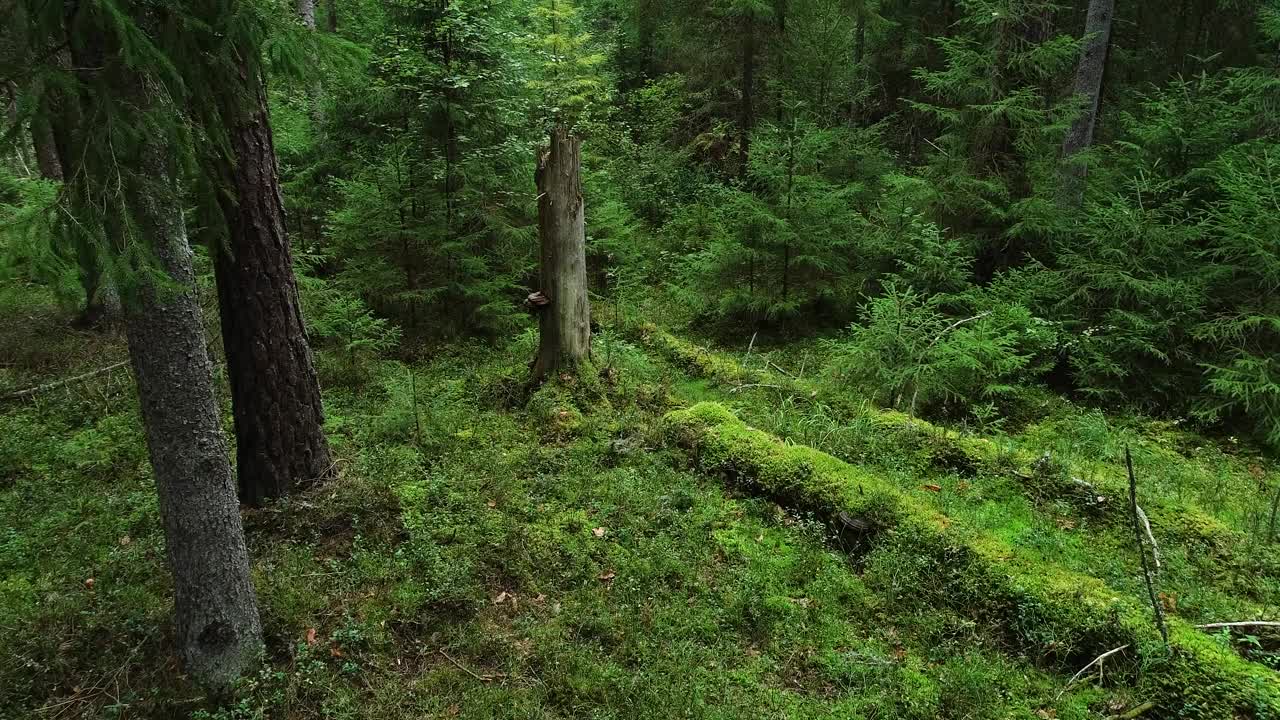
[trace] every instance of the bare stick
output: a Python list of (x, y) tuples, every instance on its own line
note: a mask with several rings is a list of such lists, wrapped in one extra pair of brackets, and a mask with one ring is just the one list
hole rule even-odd
[(1272, 621), (1239, 621), (1237, 622), (1223, 622), (1203, 624), (1194, 626), (1195, 628), (1200, 629), (1242, 628), (1247, 627), (1280, 627), (1280, 622)]
[(488, 682), (491, 678), (479, 675), (463, 665), (448, 654), (442, 649), (438, 650), (439, 654), (443, 656), (459, 669), (463, 671), (479, 681), (484, 682)]
[(1153, 534), (1149, 520), (1144, 510), (1139, 506), (1135, 505), (1136, 513), (1138, 518), (1141, 522), (1152, 549), (1152, 558), (1157, 576), (1161, 569), (1160, 553), (1158, 544)]
[(1129, 479), (1129, 493), (1133, 524), (1144, 577), (1149, 596), (1153, 609), (1157, 627), (1166, 646), (1168, 645), (1168, 634), (1162, 610), (1160, 606), (1151, 570), (1148, 565), (1147, 554), (1144, 542), (1142, 524), (1139, 518), (1140, 510), (1137, 503), (1137, 483), (1130, 450), (1126, 445), (1125, 458)]
[(56, 388), (86, 380), (115, 370), (128, 365), (130, 361), (123, 361), (118, 363), (80, 375), (34, 387), (5, 395), (0, 397), (0, 401), (15, 400), (33, 396)]
[(754, 345), (757, 338), (758, 330), (752, 335), (747, 352), (742, 363), (745, 367), (751, 355)]
[(775, 369), (788, 377), (794, 377), (791, 373), (787, 371), (771, 361), (767, 361), (767, 365), (771, 366)]
[(746, 384), (744, 385), (740, 385), (735, 387), (730, 390), (731, 393), (735, 393), (747, 388), (763, 388), (780, 389), (780, 386), (771, 384)]
[(1133, 720), (1143, 714), (1155, 707), (1155, 701), (1147, 701), (1121, 714), (1109, 716), (1107, 720)]
[(1123, 651), (1131, 646), (1127, 644), (1106, 652), (1091, 661), (1075, 674), (1058, 694), (1057, 698), (1061, 698), (1064, 693), (1074, 685), (1074, 683), (1084, 675), (1089, 669), (1095, 665), (1101, 668), (1101, 664), (1104, 659)]

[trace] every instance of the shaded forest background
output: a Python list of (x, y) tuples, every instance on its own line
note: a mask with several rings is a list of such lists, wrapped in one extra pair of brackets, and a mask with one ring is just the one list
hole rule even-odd
[[(354, 355), (460, 336), (501, 337), (521, 327), (535, 271), (534, 153), (552, 119), (568, 112), (585, 145), (584, 175), (592, 288), (622, 311), (655, 308), (745, 344), (754, 333), (832, 336), (847, 380), (871, 388), (883, 401), (952, 415), (1017, 402), (1017, 388), (1043, 383), (1105, 405), (1128, 404), (1158, 414), (1247, 423), (1270, 441), (1280, 441), (1280, 272), (1277, 192), (1280, 12), (1268, 2), (1185, 0), (1158, 11), (1147, 3), (1121, 3), (1114, 11), (1093, 145), (1064, 159), (1063, 135), (1088, 107), (1075, 92), (1087, 4), (1028, 0), (718, 0), (714, 2), (476, 2), (354, 1), (319, 5), (316, 33), (297, 23), (291, 4), (257, 3), (273, 28), (263, 47), (289, 219), (314, 341), (342, 344)], [(38, 178), (48, 111), (40, 97), (12, 94), (13, 133), (30, 174), (5, 174), (3, 213), (12, 221), (30, 220), (26, 241), (4, 247), (6, 272), (57, 284), (70, 304), (97, 290), (93, 262), (45, 224), (57, 187)], [(191, 182), (192, 205), (209, 190)]]

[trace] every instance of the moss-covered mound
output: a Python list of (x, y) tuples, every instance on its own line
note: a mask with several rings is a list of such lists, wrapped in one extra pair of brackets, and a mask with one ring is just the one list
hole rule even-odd
[(1280, 718), (1280, 675), (1250, 663), (1182, 621), (1171, 619), (1169, 649), (1163, 647), (1146, 610), (1136, 599), (1121, 596), (1101, 581), (1021, 556), (1016, 549), (996, 539), (966, 530), (878, 477), (811, 448), (787, 444), (740, 421), (720, 404), (704, 403), (668, 415), (663, 423), (667, 439), (687, 450), (700, 470), (724, 476), (795, 507), (816, 513), (841, 531), (861, 535), (860, 553), (888, 552), (928, 559), (934, 573), (916, 578), (942, 588), (955, 609), (997, 626), (1025, 650), (1071, 671), (1107, 651), (1127, 645), (1127, 669), (1120, 675), (1152, 699), (1155, 716), (1207, 718)]
[[(877, 408), (819, 382), (808, 381), (763, 370), (747, 368), (726, 354), (686, 341), (649, 322), (625, 330), (634, 341), (690, 374), (730, 388), (761, 384), (782, 389), (798, 399), (820, 402), (844, 416), (868, 418), (882, 434), (895, 436), (903, 446), (915, 446), (935, 465), (972, 472), (982, 469), (1011, 474), (1024, 484), (1029, 495), (1046, 500), (1063, 500), (1092, 517), (1128, 523), (1123, 499), (1127, 493), (1127, 479), (1119, 474), (1092, 474), (1088, 483), (1076, 479), (1087, 474), (1038, 454), (1005, 446), (986, 438), (958, 432), (899, 411)], [(1184, 501), (1172, 506), (1152, 499), (1145, 508), (1160, 534), (1173, 540), (1199, 543), (1211, 551), (1228, 549), (1246, 543), (1246, 538), (1210, 514)], [(1265, 560), (1268, 570), (1280, 560), (1269, 557), (1252, 559), (1255, 565)]]

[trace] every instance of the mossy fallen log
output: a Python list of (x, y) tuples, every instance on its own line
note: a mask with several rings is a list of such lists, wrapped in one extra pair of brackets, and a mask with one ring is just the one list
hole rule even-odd
[(955, 525), (945, 516), (875, 474), (808, 447), (789, 444), (747, 425), (718, 403), (704, 403), (666, 415), (663, 426), (667, 440), (688, 451), (698, 469), (728, 479), (796, 509), (812, 512), (838, 527), (855, 521), (865, 539), (862, 552), (877, 552), (884, 548), (930, 559), (936, 571), (927, 582), (940, 585), (954, 610), (998, 627), (1021, 648), (1069, 672), (1107, 651), (1126, 644), (1132, 648), (1123, 676), (1156, 703), (1153, 717), (1220, 719), (1280, 717), (1280, 675), (1246, 661), (1214, 639), (1175, 618), (1170, 623), (1170, 644), (1166, 651), (1150, 621), (1150, 608), (1118, 593), (1099, 580), (1031, 559), (996, 538)]
[[(1112, 522), (1129, 523), (1126, 508), (1127, 481), (1118, 469), (1114, 476), (1102, 476), (1085, 483), (1075, 478), (1082, 473), (1032, 452), (1006, 447), (990, 439), (958, 432), (895, 410), (877, 408), (823, 384), (747, 367), (728, 355), (688, 342), (649, 322), (622, 329), (631, 339), (693, 376), (731, 387), (767, 384), (799, 398), (822, 403), (844, 417), (869, 419), (879, 434), (897, 437), (905, 447), (922, 452), (933, 465), (971, 475), (982, 471), (1011, 475), (1021, 482), (1032, 499), (1042, 501), (1066, 501), (1082, 515)], [(1245, 536), (1201, 509), (1183, 504), (1168, 506), (1154, 500), (1146, 509), (1158, 534), (1179, 542), (1193, 543), (1216, 555), (1226, 556), (1248, 541)], [(1275, 569), (1280, 559), (1252, 558), (1260, 572)]]

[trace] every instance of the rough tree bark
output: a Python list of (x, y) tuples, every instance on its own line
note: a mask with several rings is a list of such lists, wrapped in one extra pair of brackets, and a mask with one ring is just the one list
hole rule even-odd
[(297, 0), (296, 7), (297, 12), (303, 23), (309, 30), (316, 30), (316, 19), (315, 0)]
[[(166, 537), (167, 557), (174, 576), (177, 645), (186, 671), (201, 685), (224, 690), (252, 666), (262, 645), (261, 630), (237, 500), (213, 386), (211, 364), (205, 347), (200, 307), (196, 298), (192, 259), (181, 212), (182, 200), (166, 180), (161, 158), (154, 157), (147, 162), (154, 182), (134, 194), (142, 208), (143, 230), (153, 239), (156, 262), (178, 289), (149, 287), (138, 290), (138, 302), (126, 312), (127, 336)], [(171, 189), (166, 193), (154, 192), (162, 183)]]
[(226, 112), (234, 161), (219, 161), (223, 186), (235, 191), (218, 197), (228, 230), (226, 248), (215, 248), (215, 269), (223, 339), (232, 394), (237, 443), (237, 462), (241, 498), (251, 505), (282, 496), (300, 484), (323, 479), (332, 472), (330, 453), (322, 428), (324, 420), (319, 385), (300, 310), (265, 94), (259, 75), (242, 64), (237, 78), (239, 87), (227, 88)]
[(1098, 112), (1101, 91), (1109, 47), (1115, 0), (1090, 0), (1085, 27), (1085, 40), (1075, 79), (1075, 94), (1084, 100), (1084, 108), (1064, 137), (1062, 149), (1062, 196), (1065, 204), (1076, 207), (1082, 203), (1087, 168), (1080, 162), (1073, 161), (1073, 156), (1091, 146)]
[(549, 302), (539, 308), (539, 347), (532, 374), (535, 383), (558, 371), (571, 369), (590, 357), (590, 313), (585, 260), (585, 219), (580, 177), (580, 139), (572, 136), (561, 126), (551, 132), (550, 146), (541, 152), (537, 168), (538, 218), (541, 247), (540, 258), (541, 295)]
[[(172, 282), (159, 286), (142, 272), (125, 315), (126, 333), (165, 534), (167, 555), (174, 582), (176, 643), (185, 669), (197, 683), (216, 691), (225, 690), (254, 665), (262, 645), (262, 635), (238, 505), (205, 342), (189, 244), (182, 212), (184, 202), (168, 169), (166, 147), (153, 139), (145, 139), (123, 174), (139, 236), (150, 241), (155, 264)], [(140, 77), (131, 92), (144, 112), (153, 93)]]

